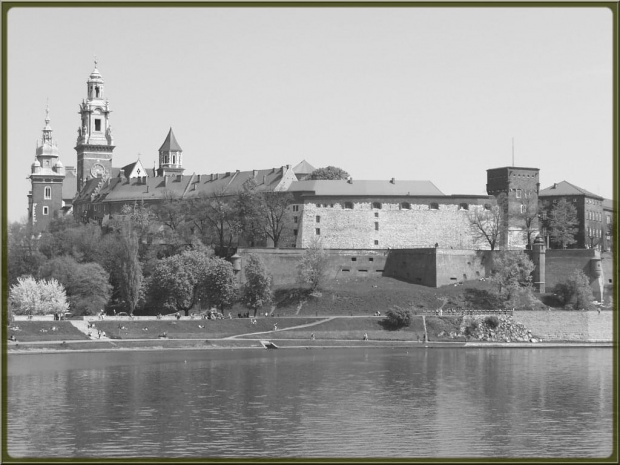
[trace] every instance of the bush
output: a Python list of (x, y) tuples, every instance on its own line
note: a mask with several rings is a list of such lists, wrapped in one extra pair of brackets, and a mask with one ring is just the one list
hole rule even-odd
[(498, 327), (500, 322), (499, 321), (498, 317), (494, 316), (488, 316), (484, 319), (485, 325), (491, 329), (494, 329)]
[(385, 327), (392, 329), (398, 329), (410, 326), (411, 322), (411, 313), (410, 311), (397, 306), (394, 306), (386, 311), (386, 317), (383, 322)]
[(474, 337), (479, 327), (479, 322), (476, 320), (472, 320), (465, 328), (464, 333), (467, 337)]
[(559, 283), (555, 286), (554, 291), (558, 299), (563, 306), (568, 309), (579, 310), (581, 309), (590, 310), (594, 308), (593, 302), (594, 298), (589, 282), (589, 278), (580, 270), (575, 270), (565, 282)]

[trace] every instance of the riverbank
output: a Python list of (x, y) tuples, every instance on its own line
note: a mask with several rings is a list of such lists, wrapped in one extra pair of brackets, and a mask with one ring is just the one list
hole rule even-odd
[[(194, 339), (173, 340), (136, 340), (114, 341), (105, 340), (95, 341), (75, 341), (53, 342), (45, 341), (25, 343), (8, 343), (8, 354), (20, 354), (98, 352), (127, 351), (180, 350), (235, 350), (239, 349), (250, 350), (266, 350), (258, 339), (219, 339), (198, 341)], [(327, 340), (319, 341), (315, 340), (303, 341), (296, 339), (285, 339), (271, 338), (267, 340), (276, 344), (280, 350), (299, 349), (305, 350), (316, 349), (358, 349), (381, 348), (431, 349), (454, 348), (475, 348), (479, 349), (496, 348), (528, 349), (537, 348), (580, 348), (607, 347), (612, 348), (616, 345), (611, 342), (566, 342), (512, 343), (482, 342), (435, 342), (389, 341), (383, 340), (375, 341)]]

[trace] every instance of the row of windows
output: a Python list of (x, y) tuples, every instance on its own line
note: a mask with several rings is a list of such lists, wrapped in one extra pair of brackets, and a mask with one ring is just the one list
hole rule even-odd
[[(399, 209), (411, 210), (411, 204), (407, 202), (403, 202), (399, 204)], [(372, 209), (382, 209), (382, 202), (372, 202)], [(435, 210), (439, 210), (439, 204), (435, 202), (429, 203), (429, 209)], [(345, 202), (343, 208), (346, 209), (354, 209), (354, 205), (353, 202)], [(458, 205), (460, 210), (468, 210), (470, 206), (466, 203), (462, 203)], [(334, 207), (334, 204), (316, 204), (317, 207)], [(299, 205), (292, 205), (292, 212), (299, 212)], [(484, 208), (489, 211), (491, 207), (490, 204), (485, 204)], [(378, 216), (377, 212), (374, 216)]]
[(598, 205), (602, 205), (602, 201), (597, 200), (593, 199), (586, 198), (586, 203), (591, 204)]
[(597, 212), (587, 211), (586, 210), (586, 215), (588, 220), (597, 221), (602, 221), (602, 214)]
[(588, 228), (588, 237), (602, 237), (602, 235), (601, 230), (593, 228)]

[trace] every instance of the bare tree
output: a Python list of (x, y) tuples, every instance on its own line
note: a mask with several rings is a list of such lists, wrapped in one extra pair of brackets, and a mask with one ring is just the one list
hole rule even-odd
[(505, 233), (507, 226), (505, 221), (506, 213), (504, 206), (507, 200), (506, 195), (502, 193), (497, 196), (497, 205), (492, 205), (488, 204), (481, 208), (477, 208), (470, 212), (469, 219), (475, 239), (484, 240), (488, 242), (492, 250), (498, 248), (503, 234)]
[(527, 249), (531, 251), (533, 239), (539, 230), (537, 221), (540, 208), (539, 206), (538, 197), (533, 191), (524, 191), (521, 200), (520, 211), (517, 215), (522, 220), (525, 227), (524, 232), (526, 236), (527, 244)]

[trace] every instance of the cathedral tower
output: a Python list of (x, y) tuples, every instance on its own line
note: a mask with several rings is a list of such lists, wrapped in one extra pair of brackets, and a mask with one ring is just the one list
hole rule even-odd
[(171, 128), (170, 129), (168, 135), (159, 150), (159, 168), (157, 171), (158, 176), (174, 175), (183, 174), (184, 169), (182, 166), (182, 149), (178, 143)]
[(37, 146), (35, 159), (31, 166), (31, 190), (28, 196), (28, 220), (32, 228), (33, 233), (39, 233), (46, 230), (51, 220), (62, 211), (63, 203), (62, 193), (65, 170), (59, 159), (59, 150), (52, 136), (52, 130), (50, 126), (49, 107), (47, 109), (41, 144)]
[(109, 122), (109, 103), (105, 96), (104, 82), (97, 68), (97, 63), (95, 60), (95, 66), (87, 82), (87, 98), (82, 100), (79, 109), (79, 113), (81, 117), (81, 125), (78, 129), (78, 136), (75, 149), (77, 153), (77, 191), (81, 190), (87, 180), (94, 177), (107, 177), (111, 176), (113, 143), (111, 126)]

